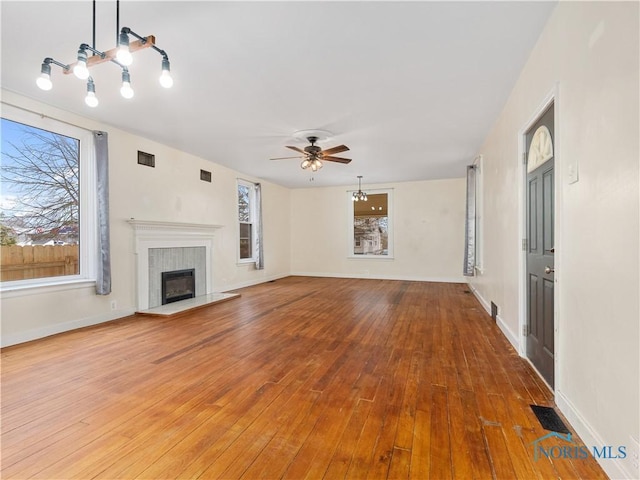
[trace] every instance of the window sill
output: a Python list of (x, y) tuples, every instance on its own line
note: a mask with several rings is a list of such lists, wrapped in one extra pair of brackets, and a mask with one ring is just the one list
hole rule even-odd
[(57, 280), (54, 282), (42, 282), (26, 284), (0, 285), (0, 299), (51, 293), (62, 291), (86, 288), (95, 287), (96, 281), (91, 279), (71, 279), (69, 280)]
[(357, 259), (359, 260), (364, 259), (371, 260), (369, 259), (380, 260), (394, 260), (394, 256), (390, 255), (383, 255), (385, 256), (379, 255), (348, 255), (347, 258), (350, 259)]
[(244, 266), (253, 264), (257, 261), (254, 259), (244, 259), (240, 260), (237, 260), (236, 265), (239, 266)]

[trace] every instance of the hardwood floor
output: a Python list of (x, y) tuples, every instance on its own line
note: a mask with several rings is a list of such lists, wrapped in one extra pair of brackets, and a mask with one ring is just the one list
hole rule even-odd
[(2, 350), (2, 478), (83, 479), (265, 478), (314, 479), (360, 478), (471, 479), (607, 478), (593, 459), (534, 458), (532, 442), (546, 434), (529, 408), (530, 404), (553, 406), (552, 395), (526, 362), (519, 357), (464, 284), (290, 277), (241, 290), (242, 298), (170, 318), (135, 316)]

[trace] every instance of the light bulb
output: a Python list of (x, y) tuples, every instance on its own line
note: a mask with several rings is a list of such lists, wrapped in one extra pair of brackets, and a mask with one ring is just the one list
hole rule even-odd
[(303, 169), (307, 169), (311, 164), (311, 162), (307, 159), (305, 159), (301, 164), (301, 168)]
[(161, 75), (159, 78), (159, 82), (162, 87), (167, 88), (171, 88), (173, 85), (173, 80), (168, 70), (163, 70)]
[(116, 55), (116, 59), (121, 65), (128, 66), (132, 64), (133, 58), (129, 49), (129, 39), (127, 33), (121, 32), (119, 36), (119, 47)]
[(85, 98), (85, 103), (90, 107), (94, 108), (98, 106), (99, 102), (99, 101), (94, 92), (88, 92), (86, 97)]
[(134, 95), (134, 91), (131, 86), (129, 82), (123, 82), (121, 87), (120, 92), (123, 97), (127, 99), (133, 98)]
[(87, 79), (89, 76), (89, 71), (87, 67), (87, 55), (85, 50), (81, 48), (78, 52), (77, 57), (77, 62), (73, 69), (73, 72), (76, 77), (83, 80)]
[(41, 70), (41, 75), (37, 78), (36, 82), (37, 86), (43, 90), (47, 91), (52, 89), (52, 84), (50, 76), (51, 70), (50, 61), (52, 59), (48, 58), (42, 63)]
[(125, 66), (130, 66), (133, 61), (133, 57), (129, 49), (129, 45), (123, 45), (121, 44), (116, 55), (116, 60), (120, 63)]
[(76, 77), (82, 80), (88, 79), (89, 75), (89, 71), (87, 67), (86, 61), (78, 61), (78, 63), (74, 66), (73, 71)]
[(170, 63), (167, 57), (165, 56), (162, 61), (162, 72), (160, 78), (159, 76), (159, 81), (162, 87), (167, 88), (171, 88), (173, 84), (173, 80), (170, 74)]
[(87, 94), (85, 98), (85, 102), (88, 106), (93, 108), (97, 106), (99, 102), (98, 99), (95, 94), (95, 85), (91, 77), (89, 80), (87, 84)]
[(49, 74), (42, 72), (36, 81), (37, 86), (41, 89), (46, 91), (51, 90), (53, 85)]
[(130, 75), (127, 69), (124, 69), (122, 73), (122, 85), (120, 91), (121, 95), (128, 100), (134, 96), (134, 92), (131, 86), (130, 81)]

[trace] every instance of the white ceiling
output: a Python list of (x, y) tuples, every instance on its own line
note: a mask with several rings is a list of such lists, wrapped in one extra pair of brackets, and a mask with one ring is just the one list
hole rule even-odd
[[(68, 2), (0, 2), (2, 29), (2, 87), (66, 110), (113, 125), (245, 173), (288, 187), (357, 185), (357, 175), (363, 175), (363, 188), (369, 183), (461, 177), (502, 108), (555, 3), (547, 2), (218, 2), (121, 1), (119, 23), (144, 36), (154, 34), (157, 45), (169, 54), (175, 85), (168, 91), (158, 85), (162, 56), (149, 49), (136, 53), (130, 71), (135, 97), (127, 101), (119, 95), (120, 68), (110, 63), (92, 68), (100, 104), (95, 110), (84, 105), (85, 83), (52, 67), (53, 90), (44, 93), (34, 85), (43, 59), (49, 56), (66, 64), (74, 61), (79, 43), (92, 43), (92, 1)], [(305, 145), (291, 137), (295, 130), (326, 129), (335, 135), (319, 145), (326, 148), (345, 143), (352, 150), (338, 155), (354, 159), (348, 166), (330, 163), (313, 176), (300, 168), (298, 160), (268, 160), (292, 154), (284, 145)], [(97, 48), (104, 51), (116, 46), (115, 1), (99, 1), (97, 7)]]

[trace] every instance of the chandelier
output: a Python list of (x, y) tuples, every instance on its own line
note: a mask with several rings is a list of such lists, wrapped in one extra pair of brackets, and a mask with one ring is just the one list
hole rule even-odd
[[(42, 63), (40, 75), (37, 79), (36, 83), (39, 88), (46, 91), (51, 90), (53, 86), (51, 79), (51, 64), (61, 67), (64, 74), (74, 74), (77, 78), (87, 81), (87, 94), (84, 102), (90, 107), (96, 107), (99, 103), (96, 93), (95, 83), (89, 72), (89, 68), (107, 62), (111, 62), (119, 66), (122, 70), (122, 81), (120, 92), (124, 98), (129, 99), (134, 96), (134, 91), (131, 86), (131, 76), (128, 68), (133, 62), (132, 53), (145, 49), (151, 48), (159, 53), (162, 57), (161, 74), (159, 78), (160, 85), (165, 88), (170, 88), (173, 84), (173, 80), (170, 74), (170, 63), (167, 53), (155, 45), (155, 37), (151, 35), (142, 37), (128, 27), (119, 28), (119, 0), (116, 1), (116, 47), (104, 52), (95, 49), (96, 25), (96, 0), (93, 0), (93, 42), (92, 47), (86, 43), (80, 44), (75, 62), (71, 64), (65, 64), (48, 57)], [(130, 43), (129, 35), (138, 39)], [(92, 55), (88, 56), (89, 51)]]
[(357, 176), (358, 180), (359, 188), (357, 192), (353, 192), (352, 200), (355, 202), (360, 201), (365, 201), (365, 203), (368, 199), (366, 193), (361, 190), (361, 182), (362, 176)]

